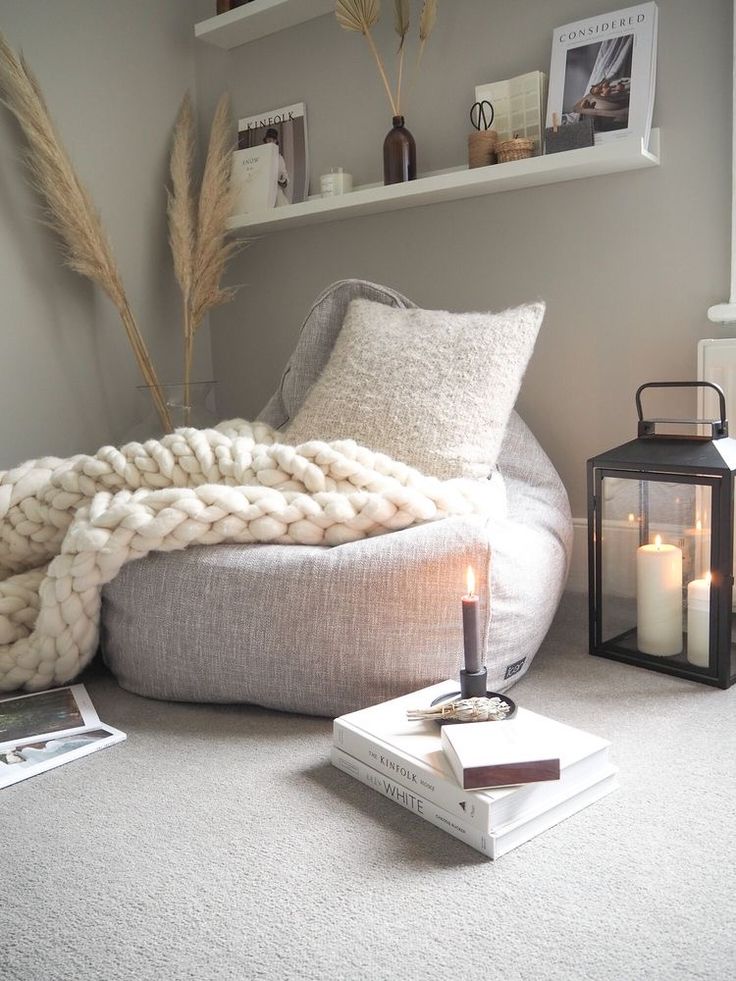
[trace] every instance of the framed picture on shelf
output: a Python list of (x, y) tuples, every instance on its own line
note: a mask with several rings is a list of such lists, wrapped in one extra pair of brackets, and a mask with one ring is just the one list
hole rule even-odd
[(592, 122), (596, 144), (638, 134), (647, 146), (651, 127), (655, 85), (658, 11), (656, 2), (647, 2), (608, 14), (565, 25), (554, 30), (547, 107), (547, 127), (554, 126), (556, 118), (562, 126), (589, 118)]

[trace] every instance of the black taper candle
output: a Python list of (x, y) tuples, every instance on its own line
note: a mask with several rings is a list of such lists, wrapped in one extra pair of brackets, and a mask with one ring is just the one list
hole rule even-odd
[(471, 593), (462, 597), (463, 632), (464, 646), (464, 662), (465, 670), (470, 673), (476, 673), (480, 670), (482, 665), (481, 658), (478, 613), (479, 597)]

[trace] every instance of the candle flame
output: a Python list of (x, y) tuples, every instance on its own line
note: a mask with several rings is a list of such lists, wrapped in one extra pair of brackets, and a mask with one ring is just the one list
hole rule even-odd
[(632, 523), (635, 521), (635, 517), (634, 513), (629, 513), (628, 518), (629, 522), (633, 522)]
[(711, 585), (712, 574), (709, 570), (706, 574), (705, 579), (706, 584), (709, 586)]
[(661, 535), (656, 535), (655, 540), (655, 545), (657, 549), (660, 549), (662, 544), (662, 539)]
[(473, 568), (468, 565), (466, 574), (467, 590), (467, 594), (471, 596), (475, 593), (475, 574)]
[(702, 521), (697, 519), (696, 524), (696, 530), (698, 531), (702, 531)]

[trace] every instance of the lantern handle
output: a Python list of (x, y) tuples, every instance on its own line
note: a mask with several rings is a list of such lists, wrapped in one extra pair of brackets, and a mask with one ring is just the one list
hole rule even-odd
[[(705, 425), (710, 426), (713, 439), (728, 437), (728, 422), (726, 416), (726, 403), (724, 391), (720, 386), (714, 383), (705, 381), (665, 381), (663, 382), (649, 382), (641, 385), (636, 392), (635, 399), (638, 417), (638, 437), (657, 435), (655, 429), (656, 423), (672, 423), (686, 425)], [(644, 419), (641, 401), (641, 393), (647, 388), (712, 388), (718, 396), (719, 402), (720, 419)]]

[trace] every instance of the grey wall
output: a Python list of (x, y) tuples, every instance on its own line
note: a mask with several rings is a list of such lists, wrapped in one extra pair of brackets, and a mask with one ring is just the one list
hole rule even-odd
[[(164, 189), (169, 135), (182, 93), (194, 85), (193, 13), (188, 0), (0, 0), (0, 28), (16, 49), (21, 47), (40, 81), (65, 144), (99, 208), (122, 271), (130, 300), (164, 381), (180, 378), (179, 308), (166, 241)], [(136, 419), (138, 372), (115, 311), (104, 296), (83, 279), (62, 267), (53, 236), (37, 222), (38, 200), (26, 184), (20, 157), (22, 137), (10, 114), (0, 108), (0, 469), (32, 456), (94, 450), (101, 443), (119, 439)], [(211, 373), (208, 337), (200, 337), (198, 374)]]
[[(660, 0), (659, 63), (655, 124), (661, 128), (663, 165), (658, 169), (520, 191), (273, 234), (256, 242), (235, 262), (230, 279), (244, 285), (235, 303), (212, 316), (214, 373), (221, 383), (221, 413), (253, 416), (274, 388), (309, 304), (323, 287), (340, 277), (363, 277), (390, 284), (425, 306), (459, 310), (496, 309), (536, 297), (547, 299), (548, 313), (518, 406), (557, 466), (569, 490), (575, 515), (585, 514), (584, 463), (586, 457), (632, 437), (634, 429), (633, 391), (645, 379), (694, 377), (696, 341), (712, 333), (705, 316), (708, 305), (726, 299), (729, 276), (731, 96), (731, 0)], [(198, 44), (196, 58), (200, 109), (208, 116), (221, 89), (229, 88), (239, 115), (304, 100), (308, 108), (313, 193), (322, 169), (341, 164), (361, 183), (381, 180), (381, 144), (391, 119), (382, 89), (362, 38), (342, 32), (330, 15), (226, 53)], [(467, 116), (475, 85), (534, 69), (548, 70), (552, 27), (616, 7), (610, 0), (444, 0), (406, 119), (418, 145), (420, 171), (464, 163)], [(384, 52), (392, 47), (390, 4), (378, 39)], [(211, 15), (212, 0), (195, 0), (198, 18)]]

